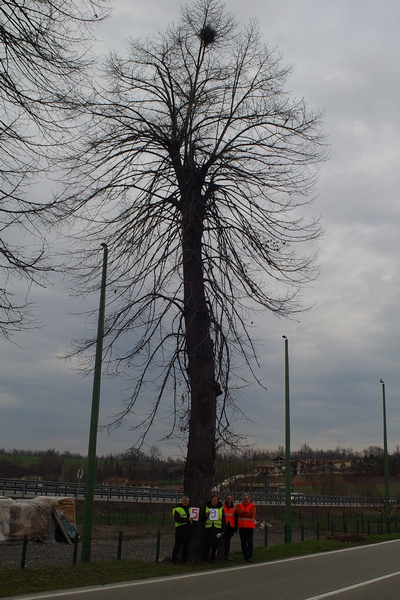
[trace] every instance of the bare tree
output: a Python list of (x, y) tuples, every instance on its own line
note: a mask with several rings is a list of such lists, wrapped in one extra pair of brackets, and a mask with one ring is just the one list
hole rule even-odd
[[(45, 255), (45, 237), (42, 225), (48, 202), (35, 196), (32, 184), (34, 177), (45, 168), (49, 155), (54, 153), (57, 144), (65, 143), (66, 128), (69, 115), (62, 115), (60, 109), (70, 106), (70, 96), (74, 97), (83, 71), (89, 64), (87, 53), (91, 39), (90, 28), (105, 16), (104, 10), (107, 0), (76, 0), (3, 0), (0, 4), (0, 255), (0, 269), (4, 277), (0, 290), (0, 334), (8, 338), (12, 332), (30, 325), (30, 303), (24, 298), (16, 299), (10, 289), (10, 279), (21, 278), (31, 283), (42, 281), (50, 267)], [(19, 244), (15, 242), (16, 237), (22, 239), (21, 228), (25, 242)]]
[[(302, 100), (292, 100), (283, 87), (290, 69), (281, 65), (281, 55), (263, 45), (256, 22), (241, 30), (218, 0), (198, 0), (181, 11), (181, 22), (153, 41), (131, 41), (129, 56), (124, 59), (112, 54), (107, 65), (108, 83), (85, 108), (92, 118), (82, 135), (83, 142), (70, 158), (67, 192), (58, 205), (60, 217), (82, 217), (85, 232), (77, 237), (82, 292), (92, 291), (98, 280), (98, 247), (101, 240), (109, 245), (109, 299), (106, 338), (109, 359), (108, 368), (132, 377), (132, 394), (114, 424), (118, 426), (142, 396), (155, 398), (143, 423), (145, 435), (157, 415), (163, 398), (173, 398), (171, 435), (182, 432), (188, 441), (184, 485), (194, 504), (202, 505), (209, 496), (213, 474), (216, 444), (230, 441), (235, 373), (242, 378), (245, 363), (252, 373), (256, 358), (250, 309), (266, 309), (284, 317), (300, 310), (298, 291), (315, 276), (314, 254), (304, 254), (305, 243), (316, 239), (320, 232), (318, 221), (305, 222), (299, 213), (315, 187), (315, 165), (326, 156), (320, 129), (320, 113), (309, 111)], [(76, 352), (90, 350), (93, 339), (78, 344)], [(121, 343), (129, 337), (129, 349), (123, 353)], [(91, 268), (84, 273), (81, 266), (90, 260)]]

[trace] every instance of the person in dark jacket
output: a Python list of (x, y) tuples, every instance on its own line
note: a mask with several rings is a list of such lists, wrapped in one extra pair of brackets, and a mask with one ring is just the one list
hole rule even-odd
[(225, 498), (223, 506), (223, 510), (225, 517), (225, 530), (223, 538), (223, 555), (225, 559), (229, 559), (230, 547), (232, 538), (234, 534), (238, 529), (238, 525), (236, 507), (231, 494), (228, 494)]
[[(217, 494), (213, 494), (209, 502), (207, 502), (203, 517), (205, 524), (204, 542), (203, 561), (208, 561), (215, 562), (216, 554), (220, 539), (223, 536), (225, 528), (225, 517), (223, 511), (222, 505)], [(211, 557), (210, 554), (210, 549), (211, 551)]]
[(180, 551), (182, 550), (182, 555), (181, 560), (182, 564), (188, 564), (189, 548), (190, 538), (191, 540), (192, 517), (190, 517), (189, 499), (187, 496), (183, 496), (180, 503), (171, 511), (175, 522), (175, 541), (172, 553), (172, 563), (177, 564)]

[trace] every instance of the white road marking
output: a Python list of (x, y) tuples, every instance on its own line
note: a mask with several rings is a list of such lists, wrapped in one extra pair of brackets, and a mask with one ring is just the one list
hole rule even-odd
[[(60, 591), (52, 591), (35, 594), (30, 594), (22, 596), (10, 596), (2, 600), (46, 600), (46, 598), (60, 598), (74, 595), (97, 592), (101, 589), (106, 589), (111, 590), (138, 586), (155, 583), (162, 583), (166, 581), (205, 576), (215, 575), (236, 570), (258, 568), (283, 562), (307, 560), (318, 557), (325, 557), (332, 554), (365, 550), (371, 547), (369, 544), (362, 546), (356, 546), (324, 552), (304, 555), (272, 561), (256, 563), (218, 569), (209, 571), (205, 571), (154, 578), (110, 584), (79, 588), (72, 588), (68, 590)], [(345, 588), (325, 594), (306, 599), (307, 600), (322, 600), (344, 591), (361, 587), (370, 583), (395, 576), (400, 575), (400, 571), (370, 581)], [(399, 539), (380, 542), (380, 545), (400, 543)]]
[(353, 585), (347, 587), (334, 590), (330, 592), (308, 598), (305, 600), (322, 600), (326, 598), (332, 597), (341, 593), (361, 588), (368, 585), (388, 579), (400, 575), (400, 571), (398, 571), (393, 573)]

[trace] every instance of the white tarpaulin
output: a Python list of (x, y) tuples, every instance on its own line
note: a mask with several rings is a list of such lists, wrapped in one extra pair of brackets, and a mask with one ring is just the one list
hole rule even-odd
[(45, 497), (38, 497), (28, 500), (27, 499), (15, 500), (4, 497), (0, 497), (0, 541), (11, 541), (21, 539), (27, 534), (29, 540), (38, 540), (43, 541), (54, 540), (57, 527), (57, 521), (54, 516), (54, 510), (62, 513), (75, 528), (75, 504), (73, 498)]

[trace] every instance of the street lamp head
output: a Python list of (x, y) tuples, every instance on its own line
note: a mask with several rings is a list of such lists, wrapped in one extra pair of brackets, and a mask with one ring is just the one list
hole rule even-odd
[(286, 340), (287, 340), (287, 337), (284, 335), (281, 336)]
[(384, 381), (381, 377), (380, 382), (382, 385), (384, 382)]

